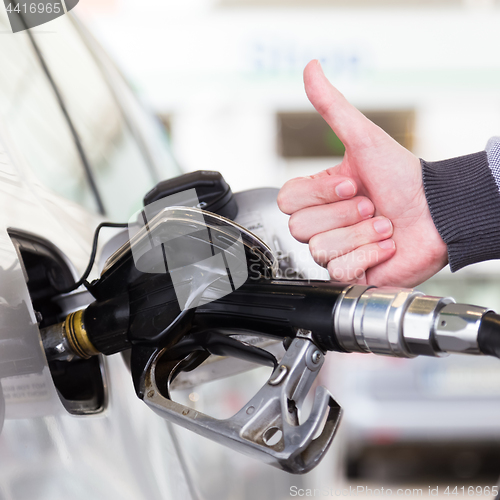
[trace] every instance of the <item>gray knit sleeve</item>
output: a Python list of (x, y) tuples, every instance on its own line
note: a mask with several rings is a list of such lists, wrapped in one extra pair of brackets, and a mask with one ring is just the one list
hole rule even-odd
[[(421, 160), (425, 193), (432, 217), (437, 229), (447, 246), (450, 266), (452, 273), (467, 265), (481, 261), (500, 258), (500, 195), (494, 175), (488, 160), (489, 156), (485, 150), (474, 154), (436, 162), (428, 162)], [(500, 159), (500, 140), (499, 145), (498, 155)]]

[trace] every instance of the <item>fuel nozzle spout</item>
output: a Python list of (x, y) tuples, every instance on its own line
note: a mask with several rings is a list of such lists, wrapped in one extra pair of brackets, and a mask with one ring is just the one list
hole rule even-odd
[(68, 315), (63, 322), (52, 325), (41, 330), (41, 335), (44, 348), (48, 361), (60, 360), (61, 361), (71, 361), (76, 358), (87, 359), (101, 352), (90, 341), (84, 322), (83, 317), (85, 310), (79, 310)]

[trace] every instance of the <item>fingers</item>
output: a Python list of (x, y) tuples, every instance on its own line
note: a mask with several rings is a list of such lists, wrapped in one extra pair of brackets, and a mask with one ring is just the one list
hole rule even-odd
[(368, 198), (362, 197), (356, 197), (349, 200), (306, 208), (298, 211), (292, 214), (289, 220), (289, 226), (290, 232), (294, 238), (303, 243), (307, 243), (314, 236), (335, 229), (351, 226), (372, 217), (374, 213), (374, 205)]
[(309, 240), (309, 249), (314, 260), (321, 265), (325, 265), (329, 262), (336, 259), (341, 256), (348, 254), (359, 248), (372, 243), (385, 240), (392, 236), (393, 230), (392, 224), (389, 219), (382, 217), (377, 217), (348, 227), (336, 229), (315, 235)]
[(367, 269), (376, 266), (392, 257), (395, 252), (395, 244), (391, 237), (393, 233), (393, 227), (390, 220), (381, 216), (373, 217), (375, 208), (371, 200), (365, 197), (356, 197), (351, 199), (319, 206), (308, 207), (293, 213), (289, 220), (290, 232), (295, 238), (304, 243), (308, 242), (311, 254), (317, 263), (328, 268), (332, 279), (347, 282), (363, 282)]
[(347, 101), (343, 95), (328, 81), (324, 74), (319, 61), (314, 60), (309, 62), (304, 71), (304, 81), (306, 93), (310, 101), (316, 109), (323, 117), (343, 143), (347, 146), (364, 147), (372, 146), (373, 142), (370, 134), (378, 128), (359, 111)]
[(394, 241), (391, 239), (362, 246), (347, 254), (334, 259), (329, 262), (327, 268), (332, 279), (342, 282), (365, 281), (365, 274), (368, 269), (376, 266), (388, 260), (394, 255), (396, 250)]
[(351, 198), (356, 194), (357, 187), (354, 181), (344, 176), (330, 175), (326, 173), (326, 175), (319, 174), (313, 177), (303, 177), (289, 180), (282, 188), (279, 193), (277, 201), (280, 210), (287, 214), (291, 214), (304, 208), (331, 203)]

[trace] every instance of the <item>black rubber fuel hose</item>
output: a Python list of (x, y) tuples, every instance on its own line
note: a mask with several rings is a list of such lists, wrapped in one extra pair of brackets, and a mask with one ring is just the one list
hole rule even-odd
[(482, 318), (478, 333), (478, 342), (479, 348), (483, 354), (490, 355), (500, 358), (500, 315), (491, 312), (487, 312)]

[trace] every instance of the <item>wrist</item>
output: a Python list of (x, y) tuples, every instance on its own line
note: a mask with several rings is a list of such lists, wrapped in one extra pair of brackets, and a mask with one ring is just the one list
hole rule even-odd
[(449, 263), (453, 272), (467, 265), (486, 260), (500, 258), (500, 225), (498, 221), (500, 212), (500, 196), (494, 179), (489, 168), (486, 151), (438, 162), (427, 162), (421, 159), (424, 190), (432, 220), (442, 240), (446, 244)]

